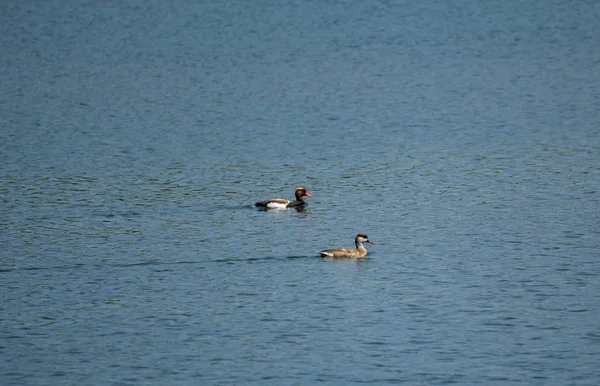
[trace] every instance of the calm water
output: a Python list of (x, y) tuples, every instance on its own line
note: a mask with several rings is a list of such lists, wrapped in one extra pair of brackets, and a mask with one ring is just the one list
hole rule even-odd
[[(0, 181), (0, 381), (3, 385), (162, 384), (528, 384), (600, 384), (600, 3), (592, 1), (432, 1), (428, 2), (372, 1), (126, 1), (117, 2), (11, 1), (1, 6)], [(374, 241), (367, 260), (321, 260), (316, 250), (351, 246), (357, 232), (367, 233)], [(290, 197), (300, 184), (312, 194), (305, 211), (258, 211), (251, 203), (273, 197)]]

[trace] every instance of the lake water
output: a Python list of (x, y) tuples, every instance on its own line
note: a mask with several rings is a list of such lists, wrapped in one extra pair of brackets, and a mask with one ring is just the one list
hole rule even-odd
[[(66, 1), (4, 3), (1, 14), (0, 146), (0, 381), (3, 385), (166, 384), (348, 385), (355, 384), (559, 384), (596, 385), (600, 383), (600, 3), (593, 1), (285, 1)], [(365, 260), (319, 259), (318, 249), (350, 246), (359, 231), (376, 241)], [(274, 197), (292, 198), (296, 186), (305, 186), (312, 195), (305, 210), (259, 211), (251, 203)]]

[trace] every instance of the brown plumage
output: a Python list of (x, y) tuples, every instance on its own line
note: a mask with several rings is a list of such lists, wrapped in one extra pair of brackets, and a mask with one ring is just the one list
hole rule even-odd
[(287, 208), (301, 206), (305, 204), (302, 197), (311, 197), (311, 196), (304, 187), (298, 187), (295, 191), (295, 195), (296, 201), (291, 201), (286, 199), (278, 198), (262, 201), (256, 202), (254, 206), (260, 207), (264, 207), (269, 209), (282, 208)]
[(367, 235), (360, 232), (355, 238), (356, 249), (352, 248), (342, 248), (323, 250), (318, 252), (321, 257), (329, 257), (340, 258), (344, 257), (349, 258), (362, 258), (367, 255), (367, 251), (362, 244), (365, 243), (376, 244), (371, 241)]

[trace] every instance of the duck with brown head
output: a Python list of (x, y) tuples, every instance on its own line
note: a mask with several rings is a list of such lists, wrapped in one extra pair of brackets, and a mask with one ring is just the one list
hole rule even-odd
[(305, 203), (302, 197), (311, 197), (311, 196), (304, 187), (298, 187), (295, 191), (295, 201), (291, 201), (286, 199), (278, 198), (262, 201), (256, 202), (255, 206), (259, 207), (263, 207), (269, 209), (282, 209), (294, 207), (302, 207)]
[(362, 258), (367, 255), (367, 251), (363, 245), (365, 243), (376, 244), (372, 241), (371, 241), (367, 235), (360, 232), (355, 238), (355, 243), (356, 249), (352, 248), (342, 248), (323, 250), (318, 252), (321, 257), (346, 258)]

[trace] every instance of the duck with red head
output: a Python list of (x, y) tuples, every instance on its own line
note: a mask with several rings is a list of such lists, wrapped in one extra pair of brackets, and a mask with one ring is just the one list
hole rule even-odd
[(291, 201), (286, 199), (278, 198), (262, 201), (256, 202), (255, 206), (259, 207), (263, 207), (269, 209), (282, 209), (296, 207), (294, 208), (302, 207), (305, 203), (302, 197), (311, 197), (311, 196), (304, 187), (298, 187), (295, 191), (295, 201)]
[(352, 248), (342, 248), (323, 250), (318, 252), (321, 257), (346, 258), (362, 258), (367, 255), (367, 251), (363, 245), (365, 243), (376, 244), (372, 241), (371, 241), (367, 235), (360, 232), (355, 238), (355, 243), (356, 249)]

